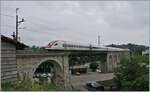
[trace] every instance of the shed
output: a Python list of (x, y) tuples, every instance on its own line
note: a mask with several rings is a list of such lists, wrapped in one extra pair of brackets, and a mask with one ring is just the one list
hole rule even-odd
[(4, 83), (8, 82), (12, 82), (16, 81), (17, 77), (17, 70), (16, 55), (16, 49), (24, 49), (25, 47), (29, 47), (24, 44), (19, 42), (17, 42), (10, 38), (3, 35), (1, 35), (1, 82)]

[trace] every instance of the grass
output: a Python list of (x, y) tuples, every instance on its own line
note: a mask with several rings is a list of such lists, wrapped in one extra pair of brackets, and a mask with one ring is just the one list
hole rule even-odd
[(35, 83), (31, 84), (21, 83), (14, 84), (8, 83), (2, 83), (1, 87), (2, 91), (61, 91), (64, 89), (62, 88), (50, 83), (43, 84)]
[(4, 91), (13, 91), (13, 85), (10, 83), (2, 83), (1, 86), (1, 90)]
[(24, 76), (23, 80), (19, 80), (19, 78), (14, 84), (10, 83), (2, 83), (1, 87), (2, 91), (63, 91), (63, 88), (59, 86), (56, 86), (55, 84), (44, 82), (34, 82), (30, 80), (32, 79), (28, 78), (30, 77)]

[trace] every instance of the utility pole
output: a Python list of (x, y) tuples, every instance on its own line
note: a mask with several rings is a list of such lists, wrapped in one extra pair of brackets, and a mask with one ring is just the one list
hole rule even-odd
[(20, 22), (19, 20), (18, 13), (19, 8), (16, 8), (16, 32), (15, 39), (17, 43), (18, 39), (18, 28), (20, 27), (18, 27), (20, 23), (24, 22), (24, 19), (22, 17)]
[(98, 46), (100, 46), (100, 36), (98, 34)]
[(13, 32), (13, 35), (11, 35), (13, 38), (14, 41), (16, 39), (15, 34), (15, 32)]
[(19, 8), (16, 8), (16, 35), (15, 39), (17, 43), (18, 37), (18, 15), (17, 10), (18, 12)]

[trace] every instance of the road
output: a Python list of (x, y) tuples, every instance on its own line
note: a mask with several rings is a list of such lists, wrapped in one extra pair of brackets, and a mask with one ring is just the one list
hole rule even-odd
[(88, 90), (85, 88), (85, 84), (89, 82), (100, 81), (112, 79), (114, 76), (114, 74), (112, 73), (103, 73), (91, 72), (86, 74), (82, 74), (79, 76), (75, 76), (75, 75), (71, 77), (71, 81), (72, 85), (75, 90), (86, 91)]

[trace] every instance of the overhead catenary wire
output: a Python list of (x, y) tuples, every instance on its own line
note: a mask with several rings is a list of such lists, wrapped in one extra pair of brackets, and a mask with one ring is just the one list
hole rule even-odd
[[(27, 30), (23, 32), (29, 32), (40, 33), (44, 33), (42, 32), (29, 29), (20, 29), (23, 30)], [(9, 31), (14, 31), (15, 29), (16, 28), (11, 26), (5, 25), (0, 25), (2, 27), (12, 29)], [(2, 30), (3, 32), (3, 29)], [(6, 30), (5, 29), (5, 31), (6, 31)], [(46, 32), (46, 34), (47, 34), (47, 33)]]
[[(45, 29), (50, 30), (56, 30), (48, 27), (50, 26), (46, 25), (44, 25), (48, 23), (42, 21), (43, 22), (42, 24), (40, 20), (40, 24), (39, 25), (36, 21), (36, 23), (32, 21), (30, 21), (32, 24), (37, 25), (43, 26)], [(20, 30), (25, 30), (29, 32), (30, 31), (36, 33), (36, 32), (39, 33), (46, 33), (46, 34), (50, 32), (43, 31), (39, 31), (32, 29), (28, 29), (24, 28), (26, 29), (22, 29)], [(12, 18), (15, 18), (17, 16), (7, 15), (9, 14), (4, 14), (0, 13), (0, 15)], [(15, 27), (7, 25), (0, 25), (2, 27), (9, 28), (7, 27), (11, 28), (14, 28), (15, 30)], [(35, 26), (38, 27), (40, 26)], [(11, 23), (10, 25), (12, 25)]]
[[(1, 16), (10, 17), (11, 18), (15, 18), (15, 16), (6, 14), (0, 13)], [(21, 20), (21, 17), (17, 17), (20, 18)]]
[(8, 15), (0, 13), (0, 15), (10, 17), (14, 18), (15, 16)]
[(15, 26), (7, 25), (0, 25), (0, 27), (6, 27), (11, 28), (15, 28)]
[[(24, 32), (28, 32), (41, 33), (46, 33), (47, 35), (48, 32), (39, 31), (31, 29), (25, 28), (20, 30), (27, 30)], [(0, 25), (2, 27), (8, 28), (11, 29), (15, 30), (15, 26), (14, 27), (10, 25)], [(14, 29), (13, 29), (13, 28), (14, 28)]]
[[(48, 23), (41, 21), (40, 22), (40, 27), (42, 25), (46, 27), (44, 28), (50, 28), (46, 25), (44, 25)], [(9, 15), (0, 13), (0, 15), (8, 17), (15, 18), (16, 16)], [(36, 23), (32, 21), (30, 21), (32, 24), (37, 25), (38, 24), (39, 25), (36, 21)], [(21, 17), (18, 18), (23, 19)], [(42, 22), (44, 23), (41, 23)]]

